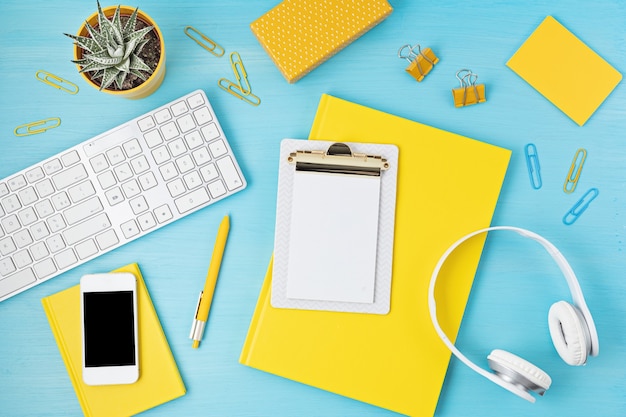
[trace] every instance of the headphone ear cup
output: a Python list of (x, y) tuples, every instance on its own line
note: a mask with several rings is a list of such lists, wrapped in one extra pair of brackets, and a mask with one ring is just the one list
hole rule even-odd
[(559, 301), (551, 306), (548, 316), (550, 334), (554, 345), (561, 358), (569, 365), (577, 366), (585, 364), (590, 350), (590, 341), (589, 330), (582, 314), (576, 307), (565, 301)]
[(521, 385), (528, 391), (533, 391), (542, 396), (551, 384), (551, 377), (541, 369), (518, 356), (507, 351), (494, 349), (488, 357), (489, 366), (496, 374), (507, 382), (517, 385)]

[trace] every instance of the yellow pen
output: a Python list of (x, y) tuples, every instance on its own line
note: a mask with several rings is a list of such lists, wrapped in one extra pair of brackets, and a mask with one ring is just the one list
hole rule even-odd
[(192, 348), (197, 348), (202, 338), (210, 309), (215, 288), (228, 235), (230, 226), (229, 221), (229, 216), (225, 216), (220, 224), (211, 260), (203, 290), (200, 294), (198, 301), (190, 335), (190, 339), (193, 339)]

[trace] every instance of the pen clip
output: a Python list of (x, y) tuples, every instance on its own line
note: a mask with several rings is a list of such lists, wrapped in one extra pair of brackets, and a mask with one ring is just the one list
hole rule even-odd
[(190, 334), (189, 338), (195, 340), (201, 340), (204, 329), (205, 322), (197, 319), (197, 317), (203, 295), (203, 291), (201, 291), (198, 298), (197, 305), (195, 311)]

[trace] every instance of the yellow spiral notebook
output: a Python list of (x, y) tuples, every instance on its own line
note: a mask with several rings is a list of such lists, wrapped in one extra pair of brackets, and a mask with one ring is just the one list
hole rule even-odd
[(130, 264), (114, 271), (133, 273), (137, 279), (140, 377), (137, 383), (126, 385), (88, 386), (82, 381), (80, 291), (79, 285), (75, 286), (42, 299), (43, 306), (83, 412), (85, 416), (96, 417), (112, 417), (133, 415), (184, 395), (186, 390), (175, 361), (137, 264)]
[(284, 0), (250, 25), (252, 31), (288, 82), (295, 82), (359, 37), (386, 18), (393, 10), (386, 0)]
[[(512, 151), (323, 94), (308, 139), (396, 144), (399, 148), (396, 209), (392, 273), (391, 308), (387, 315), (316, 311), (275, 308), (270, 303), (271, 294), (272, 262), (268, 270), (240, 357), (240, 362), (245, 365), (410, 416), (426, 417), (434, 414), (451, 354), (438, 337), (430, 320), (427, 302), (428, 285), (437, 261), (446, 249), (460, 237), (474, 230), (489, 227)], [(439, 277), (437, 296), (442, 326), (452, 341), (456, 338), (485, 238), (469, 242), (449, 259)], [(277, 215), (284, 211), (277, 206)]]

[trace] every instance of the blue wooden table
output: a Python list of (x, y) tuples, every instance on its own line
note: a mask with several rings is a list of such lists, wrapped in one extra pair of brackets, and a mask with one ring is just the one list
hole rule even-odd
[[(164, 34), (167, 51), (167, 74), (161, 89), (146, 99), (130, 101), (101, 94), (81, 80), (70, 62), (73, 42), (61, 34), (74, 31), (96, 7), (95, 1), (60, 1), (4, 0), (0, 20), (0, 172), (2, 178), (197, 88), (206, 90), (250, 185), (245, 191), (101, 257), (0, 304), (0, 416), (73, 416), (82, 414), (40, 303), (41, 298), (76, 284), (82, 274), (109, 270), (138, 261), (188, 390), (186, 396), (145, 413), (151, 416), (391, 416), (397, 414), (242, 366), (238, 359), (273, 247), (278, 149), (282, 137), (306, 138), (321, 94), (326, 93), (507, 148), (514, 152), (492, 224), (526, 227), (552, 240), (569, 259), (580, 280), (600, 334), (601, 354), (579, 369), (563, 364), (550, 344), (546, 316), (551, 302), (569, 298), (566, 284), (552, 260), (536, 243), (505, 235), (489, 237), (456, 345), (472, 359), (486, 366), (485, 356), (494, 348), (508, 349), (540, 365), (553, 377), (553, 388), (532, 406), (470, 371), (456, 359), (451, 360), (436, 416), (622, 416), (626, 411), (626, 278), (625, 236), (626, 232), (626, 91), (621, 83), (585, 125), (580, 128), (504, 65), (546, 15), (553, 15), (620, 71), (626, 68), (626, 8), (621, 0), (502, 2), (389, 0), (395, 11), (385, 21), (297, 83), (288, 85), (252, 34), (248, 24), (277, 4), (277, 0), (208, 2), (155, 0), (133, 3), (155, 18)], [(204, 279), (219, 222), (227, 212), (231, 217), (231, 231), (203, 345), (193, 351), (188, 336), (197, 296)], [(189, 24), (218, 40), (228, 52), (237, 50), (244, 61), (254, 93), (263, 101), (259, 107), (251, 106), (219, 90), (217, 79), (232, 76), (229, 60), (208, 54), (183, 33)], [(403, 71), (407, 63), (396, 57), (400, 45), (418, 42), (435, 50), (441, 61), (424, 82), (418, 84)], [(461, 109), (453, 108), (450, 90), (457, 86), (456, 70), (470, 67), (486, 85), (488, 102)], [(583, 146), (589, 152), (576, 194), (565, 194), (561, 189), (575, 151)], [(531, 141), (538, 146), (544, 187), (534, 191), (529, 182), (522, 148)], [(39, 83), (34, 74), (40, 68), (78, 83), (80, 91), (75, 97)], [(585, 190), (598, 187), (599, 195), (573, 226), (563, 225), (561, 218)], [(57, 116), (62, 126), (42, 134), (19, 138), (12, 133), (16, 125)], [(582, 68), (570, 68), (580, 73), (579, 84), (571, 86), (584, 98), (586, 75)]]

